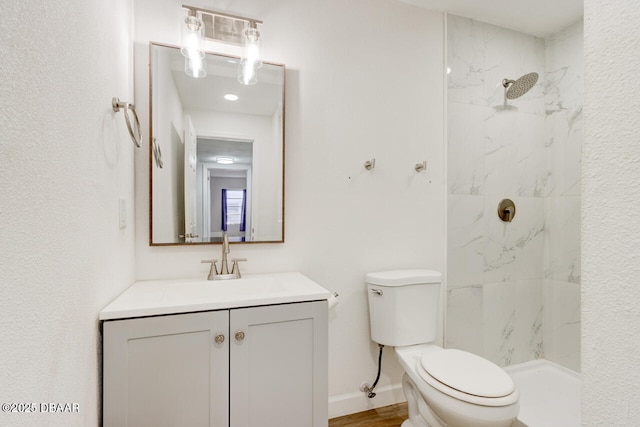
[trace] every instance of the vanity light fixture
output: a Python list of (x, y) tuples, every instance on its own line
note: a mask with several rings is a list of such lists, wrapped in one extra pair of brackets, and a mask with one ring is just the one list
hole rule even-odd
[(240, 98), (237, 95), (229, 93), (224, 95), (224, 99), (228, 100), (229, 101), (236, 101)]
[(235, 161), (235, 159), (231, 157), (218, 157), (217, 156), (216, 161), (218, 164), (233, 164)]
[[(203, 77), (207, 74), (204, 70), (204, 39), (241, 46), (242, 52), (238, 67), (238, 82), (247, 85), (254, 85), (257, 81), (257, 69), (262, 66), (261, 53), (261, 37), (257, 27), (263, 21), (255, 19), (230, 14), (186, 5), (182, 5), (183, 9), (188, 10), (183, 27), (182, 51), (185, 56), (185, 72), (196, 77)], [(202, 74), (192, 72), (200, 63), (192, 58), (197, 51), (203, 59), (202, 64)]]

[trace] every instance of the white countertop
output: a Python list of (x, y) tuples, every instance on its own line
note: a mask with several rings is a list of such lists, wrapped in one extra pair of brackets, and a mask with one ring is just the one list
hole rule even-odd
[(240, 279), (211, 281), (200, 279), (178, 279), (137, 281), (100, 312), (99, 319), (106, 320), (191, 312), (285, 303), (319, 300), (330, 298), (330, 292), (305, 276), (297, 272), (256, 274), (244, 276)]

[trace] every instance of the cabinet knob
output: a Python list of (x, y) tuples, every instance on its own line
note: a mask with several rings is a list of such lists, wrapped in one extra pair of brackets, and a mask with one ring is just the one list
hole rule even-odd
[(225, 341), (225, 337), (224, 334), (217, 334), (214, 339), (217, 344), (221, 344)]
[(245, 333), (242, 331), (237, 331), (235, 334), (235, 339), (238, 341), (243, 341), (245, 337)]

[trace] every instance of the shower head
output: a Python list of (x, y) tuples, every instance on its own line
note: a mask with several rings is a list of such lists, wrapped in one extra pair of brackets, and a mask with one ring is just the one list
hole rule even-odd
[(527, 93), (536, 83), (538, 80), (538, 73), (533, 72), (523, 76), (516, 80), (503, 79), (502, 84), (505, 89), (505, 97), (509, 99), (515, 99), (520, 97)]

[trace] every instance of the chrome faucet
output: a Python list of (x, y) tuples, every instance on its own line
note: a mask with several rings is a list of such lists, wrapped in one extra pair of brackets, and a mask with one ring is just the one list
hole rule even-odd
[(210, 280), (220, 280), (241, 278), (241, 275), (238, 262), (248, 260), (245, 258), (231, 258), (232, 264), (231, 272), (229, 272), (227, 256), (230, 252), (228, 237), (226, 232), (223, 232), (222, 247), (222, 260), (220, 270), (218, 270), (217, 263), (218, 259), (202, 260), (201, 263), (210, 263), (211, 265), (207, 279)]
[(222, 247), (222, 262), (220, 274), (223, 275), (229, 274), (228, 267), (227, 256), (230, 252), (228, 237), (226, 232), (223, 232)]

